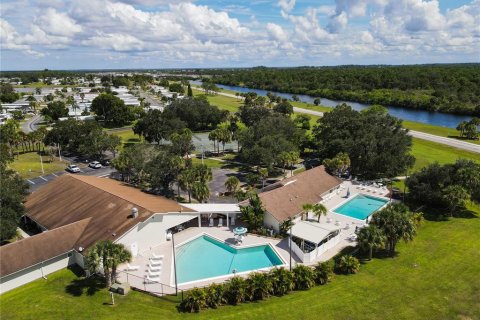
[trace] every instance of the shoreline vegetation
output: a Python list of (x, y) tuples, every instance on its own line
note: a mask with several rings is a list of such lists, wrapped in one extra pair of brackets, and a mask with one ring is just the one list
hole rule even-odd
[(386, 66), (351, 66), (275, 68), (259, 67), (247, 69), (211, 70), (200, 70), (201, 74), (209, 75), (216, 84), (231, 85), (295, 94), (303, 94), (337, 100), (343, 100), (375, 104), (388, 105), (414, 109), (475, 116), (480, 116), (480, 84), (476, 74), (480, 73), (480, 64), (445, 64), (443, 65)]

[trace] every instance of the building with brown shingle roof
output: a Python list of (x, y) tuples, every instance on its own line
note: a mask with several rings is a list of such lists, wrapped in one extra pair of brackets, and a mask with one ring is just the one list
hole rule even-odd
[[(295, 220), (300, 218), (303, 212), (302, 206), (307, 203), (312, 204), (320, 203), (325, 195), (330, 193), (337, 189), (343, 181), (331, 175), (326, 172), (324, 166), (319, 166), (294, 176), (287, 178), (268, 187), (267, 190), (259, 194), (262, 203), (267, 212), (264, 221), (265, 226), (279, 232), (279, 225), (286, 220), (291, 219)], [(249, 203), (245, 202), (240, 205)]]

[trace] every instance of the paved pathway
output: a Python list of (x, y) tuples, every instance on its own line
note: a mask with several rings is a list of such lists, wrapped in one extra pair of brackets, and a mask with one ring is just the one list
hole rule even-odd
[(38, 121), (39, 123), (42, 119), (42, 116), (40, 115), (35, 115), (26, 121), (21, 125), (21, 129), (23, 132), (28, 133), (34, 131), (38, 129)]

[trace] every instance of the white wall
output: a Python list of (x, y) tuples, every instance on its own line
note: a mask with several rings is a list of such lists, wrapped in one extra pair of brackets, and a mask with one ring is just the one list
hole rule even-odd
[(73, 252), (69, 252), (59, 256), (46, 261), (41, 264), (38, 264), (17, 272), (0, 278), (0, 294), (4, 293), (20, 286), (28, 283), (54, 272), (67, 267), (73, 264), (75, 264), (76, 260)]
[(272, 228), (274, 229), (276, 233), (278, 233), (280, 232), (279, 227), (279, 223), (269, 212), (266, 212), (265, 216), (264, 214), (264, 226), (268, 228)]
[(303, 263), (310, 263), (314, 261), (327, 251), (332, 248), (336, 246), (339, 242), (341, 238), (339, 233), (337, 236), (331, 239), (330, 240), (319, 247), (316, 248), (312, 251), (308, 253), (304, 253), (297, 245), (294, 241), (290, 242), (292, 243), (292, 250), (300, 259)]
[(116, 241), (118, 243), (124, 244), (126, 248), (130, 250), (132, 244), (136, 242), (140, 253), (150, 249), (166, 241), (166, 230), (192, 219), (198, 219), (198, 215), (180, 214), (155, 214), (144, 222), (139, 224)]

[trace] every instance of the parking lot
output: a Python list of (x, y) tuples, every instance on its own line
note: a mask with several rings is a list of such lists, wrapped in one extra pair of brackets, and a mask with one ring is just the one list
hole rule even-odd
[[(35, 190), (53, 180), (59, 176), (68, 173), (67, 170), (61, 171), (41, 176), (31, 179), (25, 180), (29, 183), (31, 192), (35, 191)], [(75, 174), (94, 176), (98, 176), (102, 177), (111, 175), (109, 174), (115, 170), (108, 166), (97, 169), (93, 169), (87, 166), (80, 168), (80, 173)]]

